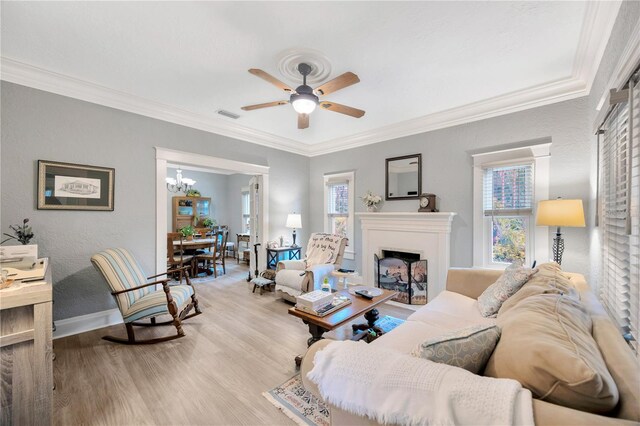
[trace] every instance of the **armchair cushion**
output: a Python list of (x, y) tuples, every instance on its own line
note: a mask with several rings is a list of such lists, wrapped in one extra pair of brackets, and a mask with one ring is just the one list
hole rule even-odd
[(296, 270), (301, 270), (299, 271), (305, 270), (306, 266), (305, 262), (301, 260), (281, 260), (280, 262), (279, 260), (277, 267), (277, 271), (279, 271), (283, 269)]
[[(148, 293), (137, 300), (125, 310), (121, 312), (125, 323), (131, 322), (164, 314), (168, 314), (166, 294), (163, 290), (157, 290)], [(170, 292), (173, 299), (177, 306), (179, 311), (185, 303), (188, 303), (193, 292), (192, 286), (186, 285), (177, 285), (175, 286), (170, 286)]]

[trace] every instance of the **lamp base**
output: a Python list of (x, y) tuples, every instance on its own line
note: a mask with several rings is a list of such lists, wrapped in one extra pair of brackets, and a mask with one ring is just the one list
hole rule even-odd
[(292, 233), (292, 236), (293, 242), (291, 246), (291, 247), (296, 248), (298, 247), (296, 243), (296, 233), (295, 228)]
[(564, 253), (564, 241), (561, 235), (560, 228), (558, 226), (555, 238), (553, 240), (553, 245), (552, 249), (553, 255), (553, 260), (561, 266), (563, 251)]

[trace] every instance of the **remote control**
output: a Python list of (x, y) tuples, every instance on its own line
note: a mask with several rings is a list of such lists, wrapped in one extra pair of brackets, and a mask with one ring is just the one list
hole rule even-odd
[(354, 292), (356, 293), (355, 294), (360, 296), (366, 299), (371, 300), (373, 299), (373, 297), (368, 290), (358, 290)]
[(346, 269), (342, 268), (337, 270), (339, 271), (337, 272), (346, 273), (353, 273), (354, 271), (355, 270)]

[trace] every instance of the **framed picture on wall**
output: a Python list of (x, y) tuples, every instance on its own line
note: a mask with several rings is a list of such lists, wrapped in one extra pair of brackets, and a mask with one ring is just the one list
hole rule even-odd
[(114, 211), (114, 185), (115, 169), (103, 167), (38, 160), (38, 186), (37, 191), (38, 195), (37, 208), (42, 209), (67, 210), (91, 210)]

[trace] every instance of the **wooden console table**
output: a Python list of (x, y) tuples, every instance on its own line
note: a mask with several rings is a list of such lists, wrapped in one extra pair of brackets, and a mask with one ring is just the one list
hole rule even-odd
[(267, 258), (267, 269), (277, 269), (277, 265), (280, 259), (280, 255), (284, 254), (288, 255), (288, 258), (283, 260), (301, 260), (301, 247), (281, 247), (277, 248), (266, 248)]
[(33, 283), (23, 284), (18, 288), (9, 287), (0, 291), (0, 314), (2, 318), (0, 325), (0, 347), (2, 362), (2, 379), (0, 385), (0, 424), (5, 425), (39, 424), (44, 425), (52, 423), (53, 378), (52, 355), (52, 301), (51, 268), (49, 267), (44, 281)]

